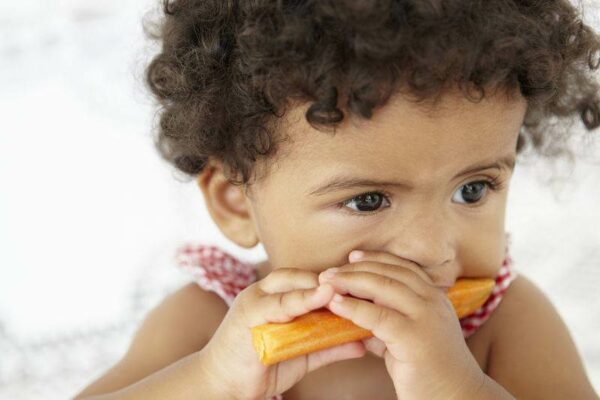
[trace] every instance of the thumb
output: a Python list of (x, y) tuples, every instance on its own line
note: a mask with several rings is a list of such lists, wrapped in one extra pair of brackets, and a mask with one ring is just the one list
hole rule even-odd
[(275, 366), (277, 368), (271, 368), (270, 375), (274, 375), (275, 389), (267, 393), (283, 393), (297, 383), (307, 374), (317, 369), (332, 363), (346, 359), (359, 358), (366, 354), (366, 350), (364, 344), (358, 340), (307, 354), (283, 361)]
[(307, 373), (335, 362), (348, 359), (359, 358), (366, 354), (366, 349), (364, 344), (360, 341), (354, 341), (315, 352), (307, 354)]

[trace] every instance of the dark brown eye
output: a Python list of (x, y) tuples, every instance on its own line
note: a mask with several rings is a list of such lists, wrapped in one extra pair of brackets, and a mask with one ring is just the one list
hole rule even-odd
[[(487, 187), (491, 186), (491, 182), (487, 181), (476, 181), (464, 185), (455, 193), (464, 199), (464, 202), (458, 201), (456, 202), (463, 204), (471, 204), (479, 202), (481, 198), (483, 198), (486, 192)], [(453, 200), (455, 200), (457, 196), (453, 196)]]
[[(347, 206), (353, 210), (359, 213), (371, 213), (378, 210), (381, 206), (384, 201), (387, 201), (386, 197), (384, 194), (377, 192), (369, 192), (357, 196), (342, 203), (341, 206)], [(354, 204), (356, 208), (350, 207), (349, 204)]]

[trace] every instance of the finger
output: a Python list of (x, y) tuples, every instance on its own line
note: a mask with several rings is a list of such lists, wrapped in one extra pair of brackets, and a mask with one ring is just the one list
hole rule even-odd
[(315, 352), (307, 354), (307, 373), (338, 361), (363, 357), (367, 353), (363, 343), (359, 341), (354, 341)]
[(316, 288), (308, 289), (299, 289), (286, 292), (280, 292), (266, 295), (258, 298), (247, 308), (248, 322), (250, 327), (272, 322), (277, 323), (289, 322), (296, 317), (325, 306), (331, 299), (335, 293), (333, 287), (327, 283)]
[(299, 381), (307, 373), (338, 361), (363, 357), (366, 353), (364, 345), (359, 341), (355, 341), (303, 355), (288, 360), (282, 361), (279, 365), (280, 371), (284, 370), (289, 371), (302, 371), (301, 375), (296, 374), (292, 375), (288, 374), (281, 374), (281, 379), (277, 379), (277, 386), (275, 393), (281, 393)]
[(327, 306), (333, 313), (349, 320), (361, 327), (370, 330), (376, 337), (385, 342), (387, 346), (394, 344), (402, 337), (402, 332), (408, 331), (410, 327), (410, 320), (405, 316), (396, 310), (360, 299), (344, 296), (342, 296), (342, 302), (331, 301)]
[(405, 315), (413, 317), (419, 313), (426, 304), (426, 300), (404, 283), (383, 275), (370, 272), (356, 271), (358, 272), (338, 272), (326, 282), (332, 285), (337, 293), (344, 294), (349, 294), (355, 297), (371, 300), (376, 304), (381, 305), (396, 310)]
[[(423, 280), (420, 275), (416, 273), (412, 270), (401, 266), (387, 264), (379, 262), (367, 261), (362, 261), (344, 265), (336, 269), (337, 272), (357, 272), (361, 271), (374, 273), (394, 279), (403, 283), (408, 286), (414, 291), (422, 297), (426, 297), (433, 286)], [(318, 278), (321, 283), (326, 282), (326, 273), (321, 273)]]
[(356, 251), (351, 252), (349, 255), (349, 261), (353, 263), (361, 261), (374, 261), (386, 264), (398, 265), (410, 270), (423, 279), (423, 280), (431, 285), (435, 285), (427, 273), (425, 273), (422, 269), (414, 263), (387, 252), (379, 251), (360, 250), (359, 252), (363, 254), (359, 257), (355, 257)]
[(383, 358), (387, 348), (384, 342), (376, 337), (372, 337), (367, 339), (363, 339), (362, 341), (367, 351), (370, 352), (378, 357)]
[(286, 292), (297, 289), (309, 289), (318, 287), (319, 285), (318, 275), (313, 272), (296, 268), (279, 268), (274, 270), (259, 282), (259, 289), (268, 294), (282, 292)]

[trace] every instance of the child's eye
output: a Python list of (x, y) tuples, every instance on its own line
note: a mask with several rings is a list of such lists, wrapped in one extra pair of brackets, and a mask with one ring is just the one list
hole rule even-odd
[(367, 192), (350, 199), (338, 204), (338, 207), (341, 208), (350, 204), (356, 204), (356, 209), (348, 207), (358, 212), (353, 214), (361, 216), (371, 215), (378, 209), (379, 209), (384, 199), (388, 204), (390, 204), (388, 198), (385, 193), (377, 192)]
[[(355, 212), (351, 213), (358, 216), (368, 216), (374, 214), (377, 210), (381, 208), (382, 203), (387, 202), (387, 207), (390, 207), (389, 194), (380, 192), (366, 192), (336, 205), (340, 208), (348, 207)], [(455, 193), (464, 198), (466, 202), (457, 202), (461, 204), (474, 204), (479, 202), (484, 197), (486, 186), (493, 191), (497, 191), (503, 189), (503, 183), (498, 176), (494, 178), (474, 181), (464, 185)], [(453, 196), (452, 200), (455, 200), (457, 196)], [(356, 208), (350, 206), (354, 205)]]
[[(493, 191), (497, 191), (503, 188), (503, 185), (498, 176), (494, 178), (471, 182), (464, 185), (457, 191), (456, 190), (455, 194), (462, 195), (465, 200), (465, 203), (458, 201), (458, 203), (463, 204), (474, 204), (480, 202), (484, 195), (487, 187)], [(459, 196), (453, 196), (452, 200), (454, 200)]]

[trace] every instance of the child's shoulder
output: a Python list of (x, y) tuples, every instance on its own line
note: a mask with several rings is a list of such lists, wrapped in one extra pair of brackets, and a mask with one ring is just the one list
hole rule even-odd
[(134, 337), (127, 356), (133, 359), (137, 359), (140, 363), (153, 364), (159, 369), (187, 355), (200, 350), (207, 344), (222, 321), (229, 308), (223, 299), (215, 293), (204, 290), (194, 283), (190, 283), (183, 286), (169, 295), (153, 309), (147, 315)]
[(228, 309), (227, 303), (215, 293), (204, 290), (194, 283), (189, 283), (176, 290), (165, 298), (147, 314), (134, 336), (128, 350), (121, 360), (102, 376), (82, 391), (78, 397), (115, 391), (131, 384), (161, 369), (186, 356), (202, 349), (210, 339), (220, 324)]
[(592, 387), (585, 373), (584, 366), (566, 325), (545, 293), (527, 277), (519, 274), (511, 284), (502, 301), (488, 322), (491, 335), (487, 372), (488, 375), (518, 398), (595, 398)]

